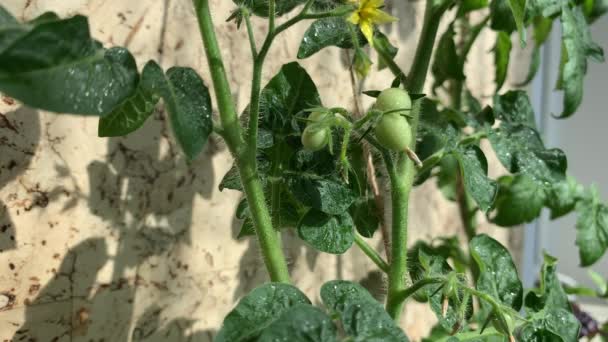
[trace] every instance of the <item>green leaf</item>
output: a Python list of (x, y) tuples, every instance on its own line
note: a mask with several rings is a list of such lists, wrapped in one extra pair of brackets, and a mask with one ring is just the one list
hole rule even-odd
[[(568, 4), (568, 0), (526, 0), (526, 9), (525, 14), (526, 22), (530, 22), (531, 20), (541, 18), (539, 17), (551, 18), (560, 13), (562, 6)], [(554, 20), (550, 19), (551, 23)]]
[(544, 256), (544, 261), (541, 269), (540, 282), (539, 288), (532, 290), (526, 294), (525, 305), (528, 308), (538, 312), (544, 309), (564, 309), (570, 311), (570, 306), (568, 298), (557, 276), (557, 259), (545, 253)]
[(490, 26), (492, 30), (499, 31), (503, 31), (509, 34), (516, 30), (517, 26), (508, 0), (492, 0), (490, 4)]
[[(246, 7), (254, 14), (261, 17), (268, 17), (270, 11), (269, 8), (269, 0), (232, 0), (237, 5)], [(275, 15), (280, 16), (285, 14), (289, 12), (299, 5), (306, 2), (305, 0), (276, 0), (275, 3)]]
[(512, 13), (519, 35), (520, 39), (520, 44), (525, 47), (526, 44), (526, 29), (524, 25), (524, 19), (526, 4), (526, 0), (507, 0)]
[[(393, 60), (397, 54), (399, 49), (392, 45), (388, 37), (380, 31), (376, 31), (374, 34), (374, 48), (378, 51), (385, 51)], [(378, 70), (382, 70), (386, 68), (387, 64), (382, 57), (379, 56)]]
[(484, 8), (488, 6), (488, 0), (461, 0), (460, 5), (458, 11), (458, 17), (462, 17), (463, 15), (468, 13), (472, 11)]
[(533, 109), (528, 96), (525, 91), (517, 90), (515, 91), (511, 90), (502, 95), (494, 95), (494, 112), (495, 116), (503, 121), (513, 125), (523, 125), (531, 128), (536, 129), (535, 117)]
[(500, 30), (497, 35), (497, 40), (494, 49), (496, 70), (495, 74), (496, 92), (498, 92), (504, 83), (506, 79), (508, 71), (509, 62), (510, 54), (512, 46), (511, 42), (510, 35)]
[(351, 190), (343, 183), (337, 180), (319, 178), (291, 176), (288, 181), (289, 189), (298, 200), (306, 206), (313, 208), (328, 214), (339, 215), (344, 214), (355, 200), (356, 198)]
[(463, 65), (459, 62), (459, 56), (458, 56), (454, 39), (455, 34), (453, 25), (450, 25), (441, 37), (437, 46), (433, 63), (431, 68), (434, 78), (434, 82), (433, 89), (434, 89), (440, 86), (447, 80), (464, 80), (465, 78), (463, 71)]
[(237, 305), (225, 318), (221, 328), (214, 341), (217, 342), (232, 342), (249, 341), (255, 338), (267, 327), (291, 308), (299, 304), (310, 304), (308, 298), (299, 290), (293, 286), (287, 284), (277, 283), (268, 283), (256, 288), (239, 301)]
[(262, 342), (290, 341), (299, 342), (333, 342), (337, 341), (336, 335), (338, 330), (329, 316), (319, 309), (307, 304), (298, 304), (288, 309), (275, 321), (267, 327), (257, 341)]
[(439, 171), (437, 177), (437, 185), (440, 191), (442, 192), (446, 199), (453, 201), (457, 200), (457, 194), (458, 176), (460, 171), (458, 161), (453, 155), (448, 155), (441, 159), (439, 166)]
[(351, 208), (350, 213), (358, 233), (364, 237), (369, 238), (373, 237), (374, 234), (378, 228), (380, 223), (380, 219), (378, 216), (378, 211), (374, 198), (364, 198), (364, 200), (356, 202)]
[[(477, 289), (488, 294), (497, 299), (502, 303), (512, 308), (517, 311), (521, 308), (523, 296), (523, 287), (518, 275), (515, 265), (508, 250), (497, 241), (484, 234), (480, 234), (473, 238), (470, 243), (469, 247), (471, 255), (478, 266), (480, 272), (477, 282)], [(488, 305), (488, 304), (481, 300), (481, 305), (487, 313), (493, 310)]]
[(308, 58), (322, 49), (330, 46), (334, 46), (345, 49), (349, 49), (354, 47), (352, 37), (350, 23), (346, 21), (344, 17), (331, 17), (320, 19), (313, 22), (304, 35), (298, 51), (297, 57), (300, 59)]
[(262, 90), (260, 104), (260, 127), (265, 128), (271, 131), (275, 134), (275, 141), (279, 141), (283, 139), (280, 135), (292, 133), (293, 129), (292, 122), (295, 114), (307, 109), (317, 107), (323, 107), (316, 86), (304, 68), (300, 66), (297, 62), (293, 62), (283, 65), (281, 69)]
[(495, 181), (488, 178), (487, 175), (488, 165), (484, 154), (478, 146), (469, 146), (468, 147), (460, 149), (453, 154), (459, 162), (461, 172), (463, 176), (464, 185), (467, 192), (477, 203), (480, 209), (485, 212), (489, 210), (497, 194), (498, 187)]
[(564, 109), (560, 117), (563, 118), (568, 117), (574, 113), (582, 102), (583, 94), (583, 82), (587, 69), (587, 57), (590, 57), (599, 62), (604, 62), (604, 55), (601, 47), (592, 41), (591, 34), (582, 10), (578, 7), (571, 9), (568, 3), (562, 6), (561, 22), (563, 35), (562, 39), (565, 49), (562, 53), (566, 54), (565, 62), (562, 66), (561, 73), (563, 81), (561, 85), (564, 91)]
[(159, 91), (168, 109), (174, 134), (188, 159), (193, 160), (202, 150), (207, 140), (213, 129), (211, 101), (208, 89), (198, 74), (192, 68), (176, 67), (171, 67), (166, 74), (166, 81), (159, 86)]
[(517, 174), (519, 175), (501, 177), (498, 182), (499, 186), (498, 194), (494, 206), (496, 210), (496, 215), (492, 218), (492, 222), (503, 227), (509, 227), (522, 224), (531, 221), (539, 216), (542, 209), (547, 198), (543, 186), (528, 176)]
[(586, 17), (589, 23), (593, 23), (607, 12), (608, 12), (608, 0), (584, 0), (583, 3), (583, 9)]
[(438, 103), (427, 99), (422, 99), (422, 108), (420, 118), (419, 131), (418, 135), (420, 140), (416, 147), (416, 152), (420, 158), (424, 159), (441, 150), (449, 152), (457, 147), (460, 133), (455, 124), (451, 119), (449, 110), (438, 111), (437, 107)]
[(332, 216), (317, 210), (311, 209), (303, 217), (298, 226), (298, 233), (300, 238), (316, 249), (327, 253), (336, 254), (341, 254), (347, 251), (352, 245), (354, 241), (354, 225), (350, 216), (346, 214)]
[(382, 305), (373, 298), (364, 288), (357, 284), (346, 281), (336, 280), (325, 283), (321, 289), (321, 297), (325, 305), (340, 317), (345, 333), (350, 336), (353, 342), (407, 342), (408, 338), (406, 336), (384, 309)]
[(566, 180), (560, 182), (552, 183), (546, 191), (547, 193), (545, 205), (551, 210), (551, 219), (555, 219), (572, 212), (575, 208), (578, 201), (583, 197), (584, 189), (576, 180), (569, 176)]
[(538, 70), (540, 65), (541, 55), (541, 47), (544, 43), (551, 32), (553, 21), (552, 19), (545, 18), (541, 16), (536, 16), (533, 21), (533, 32), (535, 44), (532, 54), (527, 76), (526, 76), (525, 80), (517, 85), (518, 87), (522, 87), (530, 83), (534, 78)]
[(599, 260), (605, 253), (608, 246), (608, 208), (605, 204), (601, 203), (596, 189), (592, 188), (582, 201), (578, 202), (576, 206), (577, 216), (577, 224), (576, 222), (577, 234), (576, 243), (579, 248), (579, 253), (581, 261), (581, 265), (585, 267), (593, 264)]
[(233, 165), (227, 172), (222, 179), (218, 187), (219, 191), (223, 191), (225, 189), (237, 190), (242, 192), (243, 190), (238, 169), (236, 165)]
[[(546, 149), (537, 131), (530, 127), (521, 124), (515, 124), (507, 122), (502, 122), (499, 128), (488, 131), (488, 137), (501, 163), (512, 173), (522, 173), (527, 174), (535, 180), (539, 182), (558, 182), (565, 179), (566, 169), (568, 165), (564, 152), (558, 149)], [(521, 118), (520, 114), (513, 112), (511, 115), (502, 117)], [(514, 106), (513, 111), (523, 110), (522, 107)]]
[(277, 319), (267, 327), (256, 341), (261, 342), (291, 341), (296, 342), (337, 342), (337, 329), (332, 320), (329, 316), (319, 309), (307, 304), (297, 304), (287, 310)]
[(518, 340), (525, 341), (560, 341), (565, 342), (578, 341), (580, 324), (577, 318), (572, 314), (566, 310), (562, 309), (553, 309), (534, 313), (530, 318), (531, 322), (524, 325), (518, 333)]
[(91, 38), (87, 19), (82, 15), (63, 20), (42, 20), (36, 24), (26, 33), (16, 38), (14, 34), (0, 35), (0, 74), (0, 91), (30, 106), (51, 111), (77, 114), (104, 115), (110, 112), (134, 92), (138, 82), (138, 72), (132, 55), (122, 47), (105, 50)]
[(153, 61), (149, 61), (145, 66), (142, 72), (141, 79), (135, 93), (117, 107), (109, 114), (100, 118), (98, 129), (98, 136), (102, 137), (121, 136), (126, 135), (140, 128), (152, 113), (159, 99), (157, 88), (160, 82), (164, 81), (164, 77), (162, 69)]

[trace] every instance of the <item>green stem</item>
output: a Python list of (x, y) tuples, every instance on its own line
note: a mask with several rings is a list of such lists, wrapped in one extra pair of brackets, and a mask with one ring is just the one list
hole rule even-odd
[(220, 51), (215, 34), (214, 28), (209, 8), (208, 0), (194, 0), (194, 3), (199, 23), (200, 30), (204, 44), (207, 58), (215, 90), (221, 122), (224, 132), (224, 137), (229, 148), (233, 154), (238, 155), (242, 146), (242, 138), (241, 129), (226, 74)]
[(235, 108), (217, 40), (209, 8), (209, 0), (193, 0), (196, 11), (216, 94), (221, 121), (224, 131), (224, 135), (227, 145), (236, 157), (238, 169), (254, 223), (264, 261), (272, 281), (281, 282), (289, 282), (289, 275), (286, 261), (281, 246), (279, 236), (273, 227), (264, 196), (263, 189), (257, 170), (255, 155), (244, 155), (243, 150), (244, 144), (241, 129)]
[(355, 242), (360, 249), (383, 271), (388, 273), (389, 266), (384, 260), (363, 238), (359, 233), (355, 233)]
[[(397, 321), (402, 311), (405, 299), (400, 295), (406, 288), (407, 260), (408, 214), (408, 206), (410, 193), (416, 173), (415, 165), (404, 153), (400, 153), (396, 166), (391, 167), (392, 163), (387, 163), (387, 168), (391, 184), (392, 214), (392, 229), (391, 262), (389, 274), (389, 286), (386, 307), (389, 314)], [(424, 21), (421, 35), (407, 84), (407, 90), (411, 93), (420, 93), (423, 89), (431, 58), (439, 24), (445, 8), (434, 8), (431, 0), (427, 0)], [(414, 151), (420, 110), (420, 101), (416, 101), (412, 110), (412, 117), (410, 121), (413, 138), (409, 148)]]
[(471, 331), (459, 333), (455, 335), (451, 336), (451, 335), (443, 337), (434, 342), (446, 342), (456, 338), (457, 341), (477, 341), (484, 340), (484, 337), (503, 337), (505, 336), (494, 328), (491, 327), (487, 328), (481, 333), (478, 331)]
[(244, 17), (248, 34), (248, 38), (250, 43), (250, 48), (253, 60), (257, 58), (257, 48), (255, 40), (255, 37), (253, 29), (250, 18), (250, 14), (248, 10), (247, 9), (245, 14), (244, 12)]
[(399, 300), (404, 301), (408, 298), (413, 295), (419, 290), (424, 287), (428, 285), (437, 284), (442, 282), (446, 280), (442, 278), (425, 278), (420, 280), (404, 290), (399, 294)]

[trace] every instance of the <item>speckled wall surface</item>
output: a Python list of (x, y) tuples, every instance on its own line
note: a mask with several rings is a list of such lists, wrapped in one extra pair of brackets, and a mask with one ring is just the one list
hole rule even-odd
[[(231, 157), (222, 143), (212, 138), (202, 155), (188, 167), (171, 137), (161, 107), (140, 131), (125, 138), (100, 139), (96, 137), (97, 123), (93, 118), (51, 114), (26, 108), (4, 97), (0, 100), (0, 341), (210, 341), (225, 315), (239, 297), (267, 278), (254, 240), (235, 241), (238, 225), (232, 215), (241, 194), (231, 191), (219, 192), (216, 185), (231, 165)], [(210, 80), (190, 0), (1, 0), (2, 5), (24, 20), (51, 9), (65, 16), (80, 13), (90, 16), (92, 34), (107, 45), (126, 45), (135, 55), (140, 66), (153, 57), (165, 67), (174, 65), (189, 66), (198, 70), (209, 85)], [(285, 243), (294, 282), (315, 300), (322, 281), (339, 278), (352, 279), (382, 287), (381, 280), (366, 257), (356, 249), (340, 257), (318, 254), (287, 233)], [(234, 5), (229, 0), (210, 1), (218, 35), (239, 110), (246, 106), (251, 71), (246, 32), (225, 21)], [(444, 200), (431, 182), (415, 190), (411, 209), (411, 241), (461, 231), (456, 206)], [(320, 88), (324, 104), (354, 108), (351, 84), (343, 53), (331, 47), (302, 63)], [(387, 29), (393, 41), (403, 46), (397, 59), (403, 67), (408, 68), (420, 28), (423, 2), (392, 1), (389, 5), (401, 21)], [(468, 66), (469, 86), (478, 94), (491, 94), (493, 73), (489, 51), (495, 42), (487, 31), (475, 46)], [(293, 60), (306, 25), (302, 24), (281, 35), (272, 49), (263, 78), (267, 81), (283, 64)], [(402, 325), (413, 339), (419, 339), (435, 321), (431, 312), (416, 304), (408, 306)], [(389, 83), (387, 71), (376, 73), (364, 83), (367, 90)], [(253, 21), (260, 41), (266, 25), (263, 20)], [(492, 233), (505, 242), (508, 233), (501, 229)], [(381, 248), (378, 238), (373, 244)]]

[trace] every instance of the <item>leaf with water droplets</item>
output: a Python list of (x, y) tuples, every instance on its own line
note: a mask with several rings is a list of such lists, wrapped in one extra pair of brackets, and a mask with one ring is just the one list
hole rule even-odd
[(265, 328), (272, 324), (272, 323), (290, 308), (300, 304), (310, 304), (308, 298), (299, 290), (291, 285), (279, 283), (269, 283), (258, 287), (241, 299), (237, 305), (225, 318), (221, 328), (214, 341), (217, 342), (243, 342), (252, 340), (259, 336)]
[(163, 84), (159, 85), (158, 90), (162, 97), (166, 105), (170, 115), (171, 123), (174, 134), (187, 157), (192, 160), (200, 153), (213, 129), (211, 100), (208, 89), (198, 74), (192, 68), (178, 67), (173, 67), (168, 70), (166, 74), (166, 80)]
[(16, 35), (0, 35), (0, 91), (30, 106), (56, 112), (93, 115), (104, 115), (110, 112), (134, 92), (138, 82), (138, 74), (134, 58), (125, 48), (114, 48), (105, 50), (91, 38), (87, 19), (81, 15), (62, 20), (51, 20), (56, 17), (48, 16), (27, 26), (27, 33)]
[(336, 280), (325, 283), (321, 289), (321, 298), (331, 311), (336, 313), (340, 318), (346, 334), (350, 336), (353, 342), (407, 342), (408, 338), (384, 309), (382, 305), (375, 299), (361, 285), (347, 281)]
[(310, 305), (302, 304), (298, 304), (285, 311), (281, 316), (266, 328), (257, 341), (260, 342), (334, 342), (338, 341), (337, 336), (337, 329), (332, 320), (328, 315), (321, 310)]
[(487, 177), (488, 164), (483, 151), (478, 147), (474, 145), (459, 149), (453, 152), (454, 157), (457, 159), (460, 166), (460, 171), (463, 176), (463, 182), (467, 192), (477, 203), (480, 209), (484, 211), (488, 211), (493, 203), (497, 192), (498, 187), (495, 181)]
[(337, 254), (341, 254), (347, 251), (352, 245), (354, 241), (354, 224), (351, 217), (347, 212), (340, 215), (329, 215), (318, 210), (314, 209), (310, 209), (303, 217), (298, 226), (298, 234), (301, 239), (305, 241), (316, 249), (328, 253)]
[(98, 129), (98, 136), (102, 137), (119, 136), (124, 136), (140, 128), (152, 113), (159, 99), (159, 95), (157, 90), (159, 83), (164, 81), (164, 75), (162, 69), (153, 61), (149, 61), (143, 69), (141, 79), (135, 93), (118, 106), (109, 114), (100, 118)]
[[(500, 302), (512, 308), (517, 311), (521, 308), (523, 296), (523, 287), (518, 275), (515, 265), (508, 250), (497, 241), (484, 234), (480, 234), (471, 240), (469, 247), (471, 255), (478, 267), (480, 272), (477, 281), (477, 289), (490, 295)], [(487, 303), (481, 300), (481, 305), (486, 317), (494, 309)]]
[[(297, 57), (300, 59), (308, 58), (322, 49), (326, 47), (333, 46), (346, 49), (353, 48), (352, 34), (350, 24), (344, 17), (332, 17), (318, 20), (312, 23), (304, 35), (298, 51)], [(364, 38), (359, 40), (361, 46), (364, 42)]]
[(492, 222), (504, 227), (509, 227), (519, 225), (531, 221), (540, 215), (541, 210), (547, 198), (544, 188), (528, 176), (524, 174), (503, 176), (498, 180), (499, 188), (494, 207), (497, 213), (491, 218)]

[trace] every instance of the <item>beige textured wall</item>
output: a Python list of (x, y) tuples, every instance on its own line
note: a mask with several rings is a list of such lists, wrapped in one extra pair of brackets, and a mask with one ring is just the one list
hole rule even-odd
[[(225, 315), (241, 295), (267, 279), (253, 240), (235, 241), (238, 225), (232, 217), (240, 193), (217, 191), (217, 184), (232, 162), (222, 143), (211, 139), (202, 156), (188, 167), (170, 135), (161, 107), (139, 132), (124, 138), (101, 139), (96, 137), (97, 123), (93, 118), (51, 114), (26, 108), (2, 97), (0, 114), (0, 341), (210, 341)], [(194, 67), (209, 84), (210, 80), (190, 0), (1, 0), (2, 5), (24, 20), (51, 9), (65, 16), (80, 13), (90, 16), (92, 34), (106, 44), (126, 45), (134, 53), (140, 65), (152, 57), (166, 67), (177, 65)], [(356, 249), (340, 257), (316, 253), (288, 235), (285, 243), (295, 283), (316, 300), (321, 282), (338, 278), (362, 280), (369, 284), (381, 284), (377, 273), (368, 274), (372, 264)], [(211, 1), (215, 23), (238, 107), (245, 108), (249, 91), (250, 62), (246, 33), (225, 21), (233, 5), (230, 0)], [(431, 182), (415, 190), (411, 210), (411, 241), (461, 231), (456, 206), (445, 201)], [(351, 87), (342, 52), (332, 48), (302, 62), (319, 87), (325, 104), (353, 107)], [(389, 5), (402, 20), (388, 29), (394, 42), (402, 46), (398, 60), (407, 69), (420, 28), (423, 2), (393, 1)], [(469, 84), (477, 94), (491, 94), (492, 71), (488, 53), (494, 42), (487, 31), (476, 45), (468, 68)], [(263, 78), (267, 80), (285, 63), (293, 60), (305, 25), (300, 25), (279, 37), (271, 52)], [(410, 305), (402, 324), (414, 340), (426, 333), (434, 318), (425, 307)], [(375, 74), (364, 84), (368, 90), (379, 84), (385, 87), (391, 78), (387, 71)], [(266, 23), (258, 19), (253, 23), (260, 40)], [(494, 234), (505, 240), (506, 230)]]

